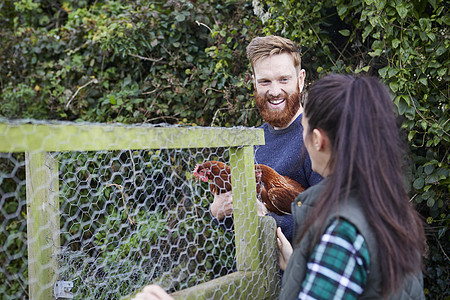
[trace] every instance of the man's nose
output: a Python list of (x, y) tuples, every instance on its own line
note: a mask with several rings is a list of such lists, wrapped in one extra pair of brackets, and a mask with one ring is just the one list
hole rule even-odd
[(283, 93), (281, 86), (277, 83), (272, 83), (272, 84), (268, 92), (271, 97), (277, 97), (282, 95)]

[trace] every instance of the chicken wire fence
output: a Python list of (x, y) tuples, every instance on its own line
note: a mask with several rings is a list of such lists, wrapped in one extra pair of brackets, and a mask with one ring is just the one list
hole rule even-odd
[[(192, 173), (197, 163), (210, 160), (217, 160), (232, 165), (233, 181), (234, 197), (244, 199), (255, 192), (250, 171), (254, 166), (246, 167), (253, 158), (253, 145), (261, 142), (261, 133), (254, 129), (237, 128), (231, 129), (152, 125), (138, 126), (36, 122), (32, 121), (0, 122), (0, 271), (0, 299), (47, 299), (50, 294), (52, 298), (71, 299), (113, 299), (128, 298), (148, 283), (157, 283), (170, 292), (185, 290), (236, 272), (257, 271), (264, 267), (262, 248), (259, 244), (261, 237), (254, 229), (258, 220), (255, 216), (256, 208), (252, 201), (235, 203), (235, 225), (233, 231), (226, 230), (212, 220), (209, 209), (213, 199), (207, 182), (196, 181)], [(277, 274), (268, 279), (265, 273), (253, 272), (250, 277), (241, 276), (237, 284), (214, 289), (206, 298), (225, 299), (254, 298), (254, 291), (244, 289), (253, 286), (247, 282), (262, 281), (268, 288), (279, 280)], [(260, 288), (258, 298), (272, 298), (275, 290)]]

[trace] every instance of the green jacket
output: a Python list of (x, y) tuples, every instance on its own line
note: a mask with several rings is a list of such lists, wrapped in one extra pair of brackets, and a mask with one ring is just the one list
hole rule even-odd
[[(370, 262), (368, 278), (363, 293), (359, 299), (381, 299), (381, 277), (378, 260), (377, 245), (377, 241), (369, 225), (366, 221), (363, 210), (355, 195), (351, 194), (347, 201), (341, 201), (339, 210), (332, 210), (328, 216), (323, 231), (327, 228), (336, 217), (344, 218), (353, 224), (363, 236), (368, 246), (370, 257)], [(306, 269), (307, 262), (312, 253), (309, 253), (311, 237), (314, 234), (310, 228), (299, 245), (295, 248), (288, 265), (283, 275), (280, 299), (297, 299), (301, 289), (301, 285), (306, 275)], [(328, 180), (325, 179), (320, 183), (308, 189), (299, 195), (292, 205), (292, 212), (295, 224), (294, 241), (294, 246), (296, 234), (301, 231), (302, 222), (304, 221), (313, 207), (320, 193)], [(423, 278), (419, 265), (417, 274), (405, 278), (403, 290), (389, 297), (389, 299), (425, 299), (423, 288)], [(300, 208), (298, 204), (299, 200), (302, 204)]]

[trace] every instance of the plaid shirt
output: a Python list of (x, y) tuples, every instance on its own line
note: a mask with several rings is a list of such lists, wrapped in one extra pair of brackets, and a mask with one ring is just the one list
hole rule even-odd
[(363, 292), (369, 270), (370, 258), (366, 243), (362, 235), (359, 234), (354, 226), (344, 219), (340, 219), (340, 221), (336, 220), (329, 226), (323, 235), (320, 242), (315, 248), (307, 264), (307, 271), (306, 276), (302, 284), (302, 289), (298, 297), (300, 299), (357, 299)]

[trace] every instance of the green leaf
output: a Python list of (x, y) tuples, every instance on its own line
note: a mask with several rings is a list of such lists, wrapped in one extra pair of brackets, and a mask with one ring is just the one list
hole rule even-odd
[(404, 113), (409, 110), (409, 104), (405, 95), (401, 95), (397, 97), (396, 96), (398, 109), (400, 114), (402, 115), (406, 114)]
[(355, 74), (357, 74), (363, 71), (366, 72), (368, 72), (370, 68), (370, 66), (366, 66), (360, 69), (356, 69), (355, 71)]
[(447, 68), (444, 68), (440, 69), (437, 71), (438, 75), (442, 77), (446, 75), (447, 71)]
[(426, 178), (426, 180), (427, 184), (433, 184), (439, 181), (439, 176), (436, 174), (432, 174)]
[(380, 56), (382, 52), (382, 49), (375, 49), (377, 50), (368, 53), (370, 56), (375, 57)]
[(382, 78), (386, 78), (387, 71), (389, 70), (389, 66), (387, 66), (379, 70), (378, 71), (379, 74)]
[(337, 31), (342, 35), (344, 36), (348, 36), (350, 35), (350, 31), (348, 29), (345, 29)]
[(392, 44), (393, 48), (397, 48), (401, 42), (401, 41), (395, 38), (396, 39), (392, 40)]
[(429, 175), (434, 171), (435, 167), (434, 165), (430, 164), (431, 165), (426, 165), (424, 168), (424, 170), (425, 174)]
[(348, 8), (347, 6), (343, 5), (344, 6), (340, 6), (338, 10), (338, 15), (342, 18), (345, 14), (347, 12)]
[(365, 41), (368, 36), (369, 36), (373, 29), (373, 27), (371, 26), (367, 26), (364, 30), (362, 36), (363, 43)]
[(389, 86), (391, 90), (395, 93), (398, 91), (399, 87), (399, 86), (398, 82), (392, 82), (388, 84), (390, 85)]
[(447, 14), (443, 16), (442, 19), (445, 24), (449, 26), (450, 26), (450, 15)]
[(426, 77), (421, 77), (420, 79), (419, 77), (419, 82), (426, 86), (428, 85), (428, 82)]
[(402, 4), (400, 4), (395, 7), (397, 11), (397, 12), (402, 19), (403, 19), (407, 16), (408, 12), (408, 9)]
[[(425, 200), (429, 199), (432, 195), (431, 194), (428, 190), (426, 191), (423, 193), (422, 193), (421, 197)], [(428, 185), (427, 187), (429, 187)]]
[(424, 184), (424, 179), (420, 177), (421, 178), (417, 178), (413, 183), (413, 187), (417, 190), (419, 190), (423, 188)]
[(437, 57), (443, 54), (447, 51), (447, 47), (443, 46), (442, 46), (438, 47), (438, 48), (435, 53), (436, 53), (436, 57)]
[(423, 31), (419, 31), (419, 35), (422, 41), (426, 41), (427, 40), (427, 36), (425, 32)]
[(423, 119), (420, 123), (421, 126), (423, 130), (426, 130), (428, 126), (428, 123), (424, 120)]
[(179, 22), (183, 22), (185, 20), (185, 16), (183, 14), (179, 14), (174, 18)]
[(408, 137), (408, 141), (409, 141), (411, 142), (417, 132), (418, 131), (413, 130), (409, 132)]
[(383, 10), (386, 5), (386, 0), (378, 0), (373, 2), (375, 2), (375, 5), (378, 11), (379, 11)]
[(431, 4), (434, 9), (436, 9), (436, 0), (429, 0), (428, 2)]
[(388, 77), (390, 78), (397, 74), (399, 71), (397, 68), (390, 68), (388, 71)]
[(429, 19), (427, 19), (421, 18), (419, 21), (420, 26), (423, 32), (424, 31), (429, 30), (431, 28), (431, 24)]

